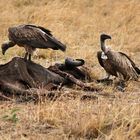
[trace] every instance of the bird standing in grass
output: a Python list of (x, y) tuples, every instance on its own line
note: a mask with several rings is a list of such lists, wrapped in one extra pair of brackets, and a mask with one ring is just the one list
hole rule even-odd
[(99, 60), (100, 65), (104, 68), (108, 75), (107, 79), (109, 79), (110, 75), (112, 75), (118, 77), (122, 80), (127, 81), (131, 79), (135, 80), (139, 80), (138, 79), (140, 72), (140, 70), (130, 58), (125, 54), (121, 52), (117, 52), (112, 50), (105, 45), (105, 40), (107, 39), (111, 39), (111, 36), (105, 34), (101, 34), (100, 38), (101, 48), (102, 51), (97, 52), (98, 62)]
[(25, 55), (25, 59), (31, 60), (31, 56), (36, 49), (36, 48), (45, 49), (46, 49), (50, 48), (54, 50), (59, 50), (64, 51), (66, 50), (66, 46), (59, 41), (52, 35), (50, 30), (44, 28), (44, 27), (32, 25), (24, 24), (26, 25), (21, 25), (14, 27), (10, 27), (8, 30), (9, 34), (8, 35), (9, 41), (6, 42), (2, 44), (2, 51), (3, 55), (5, 54), (6, 50), (12, 47), (13, 47), (17, 44), (19, 46), (24, 47), (26, 51)]

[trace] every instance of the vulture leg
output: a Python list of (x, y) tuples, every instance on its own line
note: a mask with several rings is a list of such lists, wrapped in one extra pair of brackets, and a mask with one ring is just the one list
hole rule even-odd
[(120, 79), (117, 85), (117, 89), (122, 92), (126, 91), (125, 90), (125, 82), (127, 81), (129, 77), (127, 78), (126, 76), (125, 79), (127, 79), (127, 80), (122, 80), (124, 79), (123, 75), (121, 73), (117, 72), (117, 75), (119, 78)]
[(31, 56), (33, 53), (34, 50), (35, 52), (35, 48), (30, 47), (25, 45), (24, 47), (26, 52), (25, 57), (24, 56), (25, 60), (27, 60), (31, 61)]
[(105, 80), (109, 80), (110, 76), (109, 72), (108, 74), (107, 72), (107, 78), (106, 76)]
[(125, 81), (124, 80), (120, 80), (117, 85), (117, 89), (122, 92), (126, 91), (125, 90)]
[(29, 54), (29, 61), (31, 61), (31, 54)]
[(27, 60), (28, 54), (28, 52), (26, 52), (24, 58), (26, 60)]

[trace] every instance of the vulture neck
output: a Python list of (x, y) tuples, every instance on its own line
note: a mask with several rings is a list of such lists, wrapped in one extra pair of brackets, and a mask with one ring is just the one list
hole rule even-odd
[(107, 53), (108, 50), (106, 46), (105, 45), (105, 40), (101, 40), (101, 48), (104, 53)]

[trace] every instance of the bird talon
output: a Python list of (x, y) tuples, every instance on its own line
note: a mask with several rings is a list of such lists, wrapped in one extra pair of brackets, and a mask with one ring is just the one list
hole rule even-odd
[(117, 88), (119, 91), (124, 92), (125, 90), (125, 88), (119, 85), (118, 84)]

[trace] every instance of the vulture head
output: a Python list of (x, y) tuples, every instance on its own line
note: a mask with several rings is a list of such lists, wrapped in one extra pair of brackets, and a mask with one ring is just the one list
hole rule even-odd
[(4, 55), (6, 51), (10, 46), (9, 43), (6, 42), (1, 45), (2, 51), (3, 56)]
[(105, 41), (107, 39), (111, 39), (111, 36), (110, 36), (106, 34), (101, 34), (100, 36), (100, 40), (103, 41)]
[(69, 67), (76, 67), (84, 65), (85, 61), (82, 59), (75, 59), (75, 60), (71, 58), (66, 58), (65, 61), (65, 65)]

